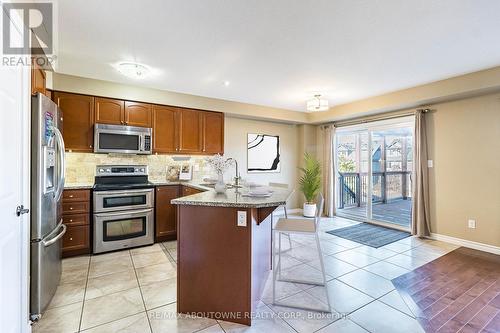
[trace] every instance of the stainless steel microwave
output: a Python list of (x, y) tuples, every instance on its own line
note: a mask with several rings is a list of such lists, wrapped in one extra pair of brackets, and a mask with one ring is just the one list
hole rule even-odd
[(99, 124), (95, 124), (94, 131), (94, 153), (115, 153), (138, 154), (151, 154), (152, 152), (151, 146), (152, 134), (152, 129), (150, 128), (117, 125)]

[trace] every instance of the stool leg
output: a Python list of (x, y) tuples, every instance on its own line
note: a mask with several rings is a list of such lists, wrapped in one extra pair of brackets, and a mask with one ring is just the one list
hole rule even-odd
[(327, 284), (325, 270), (324, 262), (318, 234), (316, 233), (315, 237), (318, 251), (323, 280), (326, 294), (327, 303), (328, 307), (328, 311), (331, 312), (331, 307), (329, 297)]
[(272, 292), (273, 304), (274, 304), (276, 300), (275, 295), (275, 289), (277, 273), (277, 265), (275, 260), (276, 258), (276, 253), (274, 240), (276, 239), (275, 234), (277, 232), (273, 231), (272, 236), (273, 236), (272, 247), (273, 273), (273, 279)]
[(281, 277), (281, 232), (278, 232), (278, 240), (279, 244), (278, 249), (278, 275), (280, 279)]

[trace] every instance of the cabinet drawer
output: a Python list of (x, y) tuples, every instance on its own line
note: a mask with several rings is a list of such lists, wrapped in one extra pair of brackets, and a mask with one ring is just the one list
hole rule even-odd
[(64, 190), (63, 195), (63, 202), (72, 202), (85, 201), (89, 201), (90, 199), (90, 190)]
[(63, 215), (63, 222), (66, 226), (81, 225), (89, 225), (89, 215), (88, 213), (86, 214), (67, 214)]
[(88, 213), (90, 208), (90, 203), (88, 202), (70, 202), (68, 203), (63, 201), (63, 214), (71, 214), (84, 213)]
[(89, 240), (90, 238), (90, 228), (87, 224), (87, 226), (68, 226), (65, 234), (63, 237), (63, 252), (68, 251), (81, 250), (88, 249), (90, 244)]

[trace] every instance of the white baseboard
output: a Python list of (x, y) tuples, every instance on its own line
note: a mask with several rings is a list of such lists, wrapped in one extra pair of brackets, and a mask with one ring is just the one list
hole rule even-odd
[(467, 240), (453, 237), (434, 233), (431, 233), (430, 237), (425, 237), (430, 239), (437, 240), (474, 249), (495, 254), (500, 256), (500, 247), (482, 243)]

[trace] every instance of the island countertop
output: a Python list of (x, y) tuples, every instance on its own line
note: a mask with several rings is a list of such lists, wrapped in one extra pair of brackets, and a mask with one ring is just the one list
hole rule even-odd
[(199, 193), (174, 199), (170, 203), (177, 205), (207, 206), (220, 207), (253, 208), (274, 207), (286, 204), (287, 199), (291, 196), (292, 192), (291, 190), (274, 187), (269, 187), (273, 192), (271, 196), (267, 197), (252, 197), (248, 196), (248, 190), (240, 188), (239, 189), (231, 188), (226, 190), (226, 193), (222, 194), (217, 194), (214, 189), (212, 189)]

